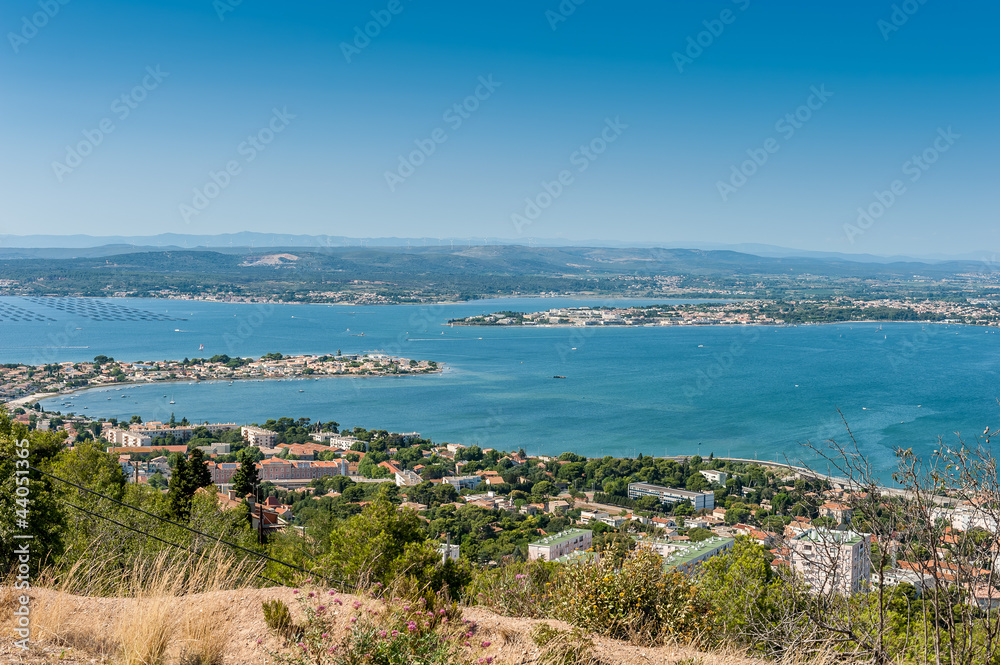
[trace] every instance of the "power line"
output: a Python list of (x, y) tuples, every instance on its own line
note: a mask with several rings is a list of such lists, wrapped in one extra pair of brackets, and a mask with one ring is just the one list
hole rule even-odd
[(219, 542), (247, 553), (308, 574), (314, 576), (322, 578), (334, 584), (354, 589), (358, 588), (357, 586), (319, 574), (299, 566), (282, 561), (260, 552), (256, 552), (237, 544), (228, 542), (210, 534), (205, 533), (134, 506), (122, 502), (68, 480), (43, 471), (30, 465), (29, 469), (50, 477), (54, 479), (113, 502), (117, 505), (137, 511), (161, 521), (181, 528), (191, 532)]
[[(124, 524), (104, 515), (98, 514), (76, 505), (66, 500), (66, 504), (91, 516), (109, 521), (119, 526), (130, 530), (147, 537), (177, 548), (189, 551), (197, 556), (198, 553), (190, 548), (176, 543), (171, 542), (159, 537), (131, 526)], [(255, 573), (255, 575), (267, 581), (281, 586), (285, 586), (283, 583), (272, 579), (260, 573)]]

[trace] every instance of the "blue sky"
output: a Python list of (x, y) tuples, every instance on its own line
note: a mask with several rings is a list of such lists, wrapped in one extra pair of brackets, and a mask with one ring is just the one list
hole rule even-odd
[(995, 190), (1000, 59), (994, 39), (1000, 13), (997, 3), (924, 1), (813, 3), (749, 0), (688, 3), (572, 1), (436, 2), (417, 0), (275, 3), (252, 0), (168, 0), (152, 3), (99, 0), (10, 0), (0, 10), (0, 152), (0, 234), (63, 233), (113, 234), (285, 232), (355, 236), (553, 238), (670, 242), (765, 243), (805, 249), (883, 254), (951, 254), (1000, 249)]

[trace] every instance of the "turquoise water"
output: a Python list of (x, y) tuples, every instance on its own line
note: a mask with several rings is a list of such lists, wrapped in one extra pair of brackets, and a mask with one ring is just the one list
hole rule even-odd
[(901, 445), (926, 454), (938, 447), (938, 436), (954, 443), (958, 431), (968, 440), (997, 422), (1000, 369), (1000, 336), (995, 329), (926, 324), (851, 324), (789, 327), (607, 328), (454, 328), (442, 325), (447, 319), (505, 309), (532, 311), (559, 306), (624, 302), (562, 299), (506, 299), (449, 305), (380, 307), (228, 304), (177, 301), (103, 300), (98, 308), (67, 304), (56, 310), (39, 301), (3, 297), (0, 305), (43, 314), (51, 320), (0, 321), (0, 361), (35, 363), (90, 359), (101, 353), (125, 360), (176, 359), (217, 354), (312, 353), (379, 351), (447, 363), (444, 374), (414, 377), (153, 385), (90, 391), (44, 403), (46, 409), (122, 418), (137, 414), (148, 420), (168, 418), (252, 422), (288, 415), (400, 431), (418, 431), (432, 439), (548, 454), (571, 450), (587, 456), (694, 453), (811, 461), (826, 470), (801, 444), (846, 438), (840, 408), (864, 452), (887, 481), (894, 464), (893, 448)]

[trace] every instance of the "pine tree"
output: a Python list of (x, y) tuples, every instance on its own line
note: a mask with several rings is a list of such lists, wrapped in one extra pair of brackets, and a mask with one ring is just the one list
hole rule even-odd
[(193, 494), (192, 486), (191, 471), (187, 462), (183, 457), (179, 457), (168, 485), (168, 494), (171, 515), (179, 520), (187, 520), (190, 514), (191, 498)]
[(252, 491), (254, 486), (258, 484), (258, 473), (254, 462), (249, 457), (244, 457), (239, 468), (232, 478), (232, 488), (238, 496), (244, 496)]
[(213, 483), (211, 473), (205, 463), (203, 451), (197, 448), (191, 452), (189, 464), (189, 471), (191, 480), (192, 492), (202, 487), (210, 487)]

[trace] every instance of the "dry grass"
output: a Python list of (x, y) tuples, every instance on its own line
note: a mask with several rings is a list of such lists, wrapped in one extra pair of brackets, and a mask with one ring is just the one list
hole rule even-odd
[[(62, 589), (75, 590), (73, 583), (63, 580), (56, 588), (34, 590), (35, 608), (52, 608), (47, 617), (49, 634), (61, 636), (62, 646), (55, 646), (52, 640), (37, 643), (26, 657), (12, 647), (13, 640), (0, 630), (0, 663), (83, 665), (100, 663), (156, 665), (261, 665), (273, 662), (267, 653), (287, 649), (289, 644), (266, 628), (261, 602), (274, 599), (283, 600), (297, 614), (296, 597), (289, 588), (254, 589), (245, 587), (233, 590), (196, 587), (219, 585), (226, 575), (205, 568), (198, 574), (185, 575), (166, 566), (160, 575), (138, 574), (133, 585), (120, 586), (123, 598), (77, 596)], [(478, 638), (491, 640), (496, 654), (495, 665), (547, 664), (568, 665), (762, 665), (768, 662), (750, 658), (736, 650), (701, 651), (690, 645), (676, 644), (650, 648), (602, 637), (575, 633), (573, 627), (561, 621), (504, 617), (481, 607), (465, 607), (462, 616), (476, 622)], [(833, 657), (785, 660), (779, 665), (833, 665)], [(346, 606), (355, 601), (374, 607), (371, 597), (338, 594)], [(533, 635), (544, 624), (550, 638), (540, 645)], [(9, 588), (0, 588), (0, 599), (10, 597)], [(339, 626), (347, 631), (346, 607)], [(585, 650), (574, 649), (583, 641), (590, 643)], [(210, 566), (209, 562), (194, 562), (192, 566)]]
[[(195, 607), (186, 601), (191, 595), (233, 590), (232, 579), (248, 579), (248, 566), (214, 549), (198, 557), (171, 560), (164, 554), (152, 560), (136, 560), (131, 563), (101, 561), (77, 566), (59, 575), (43, 570), (36, 589), (32, 591), (32, 623), (36, 630), (35, 641), (93, 655), (103, 660), (111, 658), (123, 665), (163, 665), (174, 662), (186, 665), (222, 665), (228, 642), (227, 606), (222, 597)], [(13, 602), (12, 588), (5, 584), (0, 592), (0, 609)], [(107, 574), (109, 568), (118, 571), (112, 579)], [(103, 597), (82, 597), (96, 593)]]

